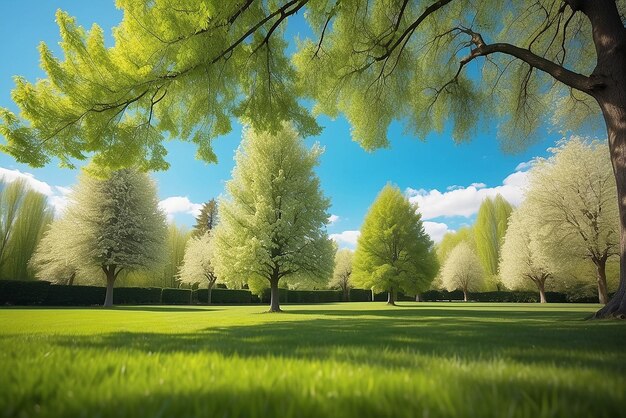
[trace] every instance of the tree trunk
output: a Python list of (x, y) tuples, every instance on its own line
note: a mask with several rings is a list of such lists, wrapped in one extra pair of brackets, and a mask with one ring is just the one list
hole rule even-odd
[(394, 290), (392, 287), (388, 293), (388, 298), (387, 305), (390, 305), (395, 306), (395, 297)]
[(607, 130), (610, 155), (616, 181), (620, 224), (620, 283), (618, 291), (610, 301), (595, 314), (595, 318), (607, 318), (611, 317), (626, 318), (626, 30), (614, 0), (598, 0), (590, 2), (567, 0), (574, 10), (579, 10), (587, 16), (591, 24), (593, 40), (596, 49), (597, 63), (591, 77), (601, 82), (599, 87), (588, 92), (597, 102), (600, 106)]
[(349, 300), (349, 290), (351, 290), (347, 287), (346, 286), (343, 290), (343, 300), (344, 302), (348, 302)]
[(212, 302), (211, 303), (212, 297), (211, 299), (212, 293), (212, 287), (214, 286), (214, 282), (209, 282), (208, 287), (207, 305), (208, 304), (210, 305)]
[(541, 280), (538, 280), (536, 283), (539, 291), (540, 297), (540, 303), (547, 303), (545, 293), (545, 282)]
[(106, 291), (105, 301), (104, 302), (103, 307), (113, 307), (113, 292), (114, 282), (116, 277), (115, 272), (115, 267), (109, 266), (105, 271), (107, 284)]
[(464, 302), (467, 302), (468, 300), (468, 295), (467, 288), (463, 288)]
[(373, 287), (371, 290), (371, 300), (372, 302), (375, 301), (375, 293)]
[(279, 301), (279, 290), (278, 285), (279, 279), (277, 278), (273, 278), (270, 282), (270, 293), (271, 291), (270, 307), (269, 312), (281, 312)]
[(70, 276), (68, 280), (68, 286), (72, 286), (74, 282), (76, 276), (76, 272), (73, 272)]
[(607, 289), (606, 276), (606, 259), (602, 259), (600, 260), (594, 261), (596, 268), (596, 275), (598, 291), (598, 299), (601, 304), (606, 304), (608, 301)]
[(415, 300), (416, 302), (420, 302), (420, 294), (418, 293), (416, 293)]

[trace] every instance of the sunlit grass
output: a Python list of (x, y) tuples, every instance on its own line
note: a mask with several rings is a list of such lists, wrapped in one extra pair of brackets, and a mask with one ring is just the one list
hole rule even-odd
[(417, 417), (421, 416), (496, 417), (622, 417), (626, 399), (625, 324), (618, 322), (583, 320), (598, 307), (587, 305), (409, 303), (395, 308), (379, 303), (284, 306), (284, 314), (262, 314), (263, 307), (120, 307), (112, 309), (0, 309), (0, 413), (6, 416), (102, 416), (321, 417)]

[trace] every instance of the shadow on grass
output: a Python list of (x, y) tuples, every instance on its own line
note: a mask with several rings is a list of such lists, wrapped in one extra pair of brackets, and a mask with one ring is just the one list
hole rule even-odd
[(137, 306), (139, 305), (132, 306), (128, 306), (118, 305), (109, 309), (116, 311), (135, 311), (158, 312), (203, 312), (218, 311), (223, 309), (211, 306), (207, 306), (203, 308), (194, 307), (178, 306)]
[[(582, 321), (578, 312), (547, 313), (502, 311), (419, 309), (390, 311), (293, 310), (279, 321), (251, 325), (213, 326), (194, 333), (179, 333), (169, 334), (142, 332), (119, 332), (89, 336), (53, 337), (53, 342), (61, 345), (98, 350), (137, 350), (145, 352), (181, 352), (186, 353), (216, 352), (227, 356), (234, 355), (246, 357), (279, 357), (321, 360), (331, 359), (385, 367), (421, 367), (425, 356), (477, 360), (511, 360), (524, 364), (544, 364), (564, 367), (597, 368), (610, 373), (626, 373), (626, 365), (621, 361), (626, 334), (626, 327), (617, 322), (593, 323)], [(290, 314), (299, 314), (298, 320), (288, 320)]]

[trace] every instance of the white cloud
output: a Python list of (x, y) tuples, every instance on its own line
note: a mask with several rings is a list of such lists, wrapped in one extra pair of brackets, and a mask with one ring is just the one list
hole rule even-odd
[(172, 220), (174, 215), (180, 213), (193, 215), (194, 217), (198, 216), (202, 207), (202, 204), (196, 203), (191, 202), (189, 198), (185, 196), (173, 196), (162, 200), (159, 203), (159, 207), (166, 213), (169, 220)]
[(517, 165), (515, 169), (515, 171), (526, 171), (533, 167), (534, 161), (535, 160), (529, 160), (531, 161), (522, 162)]
[(11, 183), (19, 179), (23, 179), (27, 183), (30, 188), (47, 196), (53, 196), (53, 188), (49, 184), (42, 181), (36, 179), (33, 174), (29, 173), (24, 173), (18, 170), (12, 170), (0, 167), (0, 179), (8, 183)]
[(331, 214), (328, 218), (329, 225), (331, 225), (339, 221), (340, 217), (337, 215)]
[(344, 231), (338, 234), (331, 234), (328, 236), (338, 244), (340, 248), (349, 248), (354, 249), (356, 246), (357, 240), (361, 232), (357, 230), (347, 230), (349, 231)]
[(428, 221), (424, 221), (423, 223), (425, 231), (431, 238), (435, 243), (439, 243), (447, 232), (453, 232), (453, 230), (449, 229), (448, 225), (444, 223), (434, 222)]
[(494, 197), (499, 194), (512, 204), (517, 206), (522, 202), (524, 195), (524, 189), (528, 181), (528, 172), (518, 171), (511, 174), (504, 179), (501, 186), (488, 187), (483, 183), (473, 183), (466, 187), (450, 189), (443, 193), (436, 189), (429, 190), (408, 188), (406, 192), (412, 203), (417, 203), (424, 220), (442, 217), (449, 217), (458, 216), (469, 217), (476, 214), (483, 200), (489, 197)]
[(48, 201), (54, 209), (56, 214), (60, 214), (67, 205), (68, 201), (68, 196), (71, 191), (70, 188), (59, 186), (52, 186), (45, 182), (39, 180), (31, 173), (23, 172), (0, 167), (0, 180), (11, 183), (22, 178), (30, 188), (48, 197)]

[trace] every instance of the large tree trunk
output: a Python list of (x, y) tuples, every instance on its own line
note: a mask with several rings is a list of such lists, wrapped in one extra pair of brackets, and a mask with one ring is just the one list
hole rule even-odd
[(598, 296), (600, 304), (606, 304), (608, 301), (607, 287), (606, 276), (606, 259), (603, 259), (595, 262), (596, 270), (596, 275), (598, 291)]
[(279, 278), (272, 278), (270, 281), (270, 307), (269, 312), (281, 312), (279, 301), (279, 290), (278, 286)]
[(545, 294), (545, 281), (543, 280), (537, 280), (536, 283), (539, 291), (540, 297), (540, 303), (547, 303), (546, 297)]
[(392, 287), (388, 292), (388, 298), (387, 305), (390, 305), (395, 306), (395, 297), (394, 290)]
[(595, 318), (606, 318), (611, 317), (626, 318), (626, 31), (614, 0), (597, 0), (593, 2), (567, 0), (574, 10), (578, 9), (588, 17), (592, 27), (593, 41), (596, 49), (597, 63), (591, 77), (601, 82), (601, 86), (589, 92), (597, 101), (601, 109), (607, 129), (610, 156), (616, 181), (620, 224), (620, 284), (617, 293), (605, 306), (595, 314)]
[(113, 291), (115, 279), (116, 277), (115, 272), (115, 268), (111, 266), (102, 269), (105, 271), (107, 285), (106, 290), (106, 294), (104, 303), (103, 307), (113, 307)]

